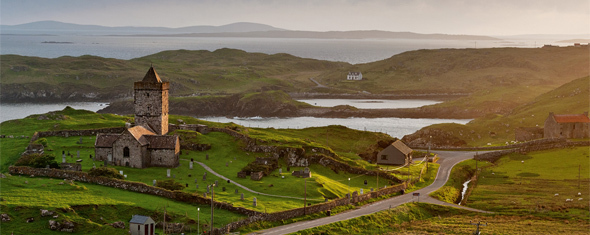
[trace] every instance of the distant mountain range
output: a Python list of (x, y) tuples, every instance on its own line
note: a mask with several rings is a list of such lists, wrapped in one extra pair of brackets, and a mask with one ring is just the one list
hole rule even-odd
[(490, 36), (467, 35), (431, 34), (423, 34), (408, 32), (396, 32), (372, 30), (342, 31), (317, 32), (315, 31), (295, 31), (278, 28), (269, 25), (254, 23), (242, 22), (219, 26), (193, 26), (177, 28), (157, 27), (111, 27), (95, 25), (84, 25), (51, 21), (40, 21), (17, 25), (0, 25), (0, 34), (38, 34), (61, 35), (106, 35), (161, 36), (192, 37), (245, 37), (268, 38), (307, 38), (330, 39), (365, 39), (369, 38), (382, 39), (430, 39), (453, 40), (501, 40)]

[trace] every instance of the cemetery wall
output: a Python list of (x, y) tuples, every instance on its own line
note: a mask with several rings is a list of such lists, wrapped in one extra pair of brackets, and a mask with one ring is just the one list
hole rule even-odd
[[(182, 202), (202, 204), (211, 204), (211, 200), (195, 194), (192, 194), (180, 191), (172, 191), (157, 187), (146, 185), (145, 183), (137, 182), (131, 182), (123, 180), (101, 177), (93, 177), (84, 172), (66, 171), (57, 169), (35, 168), (19, 166), (11, 166), (9, 169), (10, 174), (29, 175), (66, 179), (76, 181), (96, 184), (125, 190), (147, 194), (159, 196)], [(226, 210), (250, 216), (257, 215), (262, 213), (240, 207), (235, 207), (230, 204), (222, 202), (214, 201), (214, 206), (217, 208)]]
[(99, 133), (122, 133), (127, 128), (123, 127), (117, 127), (113, 128), (104, 128), (98, 129), (76, 130), (66, 130), (52, 131), (48, 131), (36, 132), (33, 136), (34, 139), (35, 137), (39, 138), (54, 136), (60, 137), (81, 136), (90, 136), (95, 135)]
[(497, 161), (500, 157), (516, 152), (524, 154), (529, 152), (545, 150), (552, 149), (556, 149), (570, 147), (586, 146), (590, 146), (590, 141), (579, 141), (577, 142), (565, 141), (565, 139), (542, 139), (545, 140), (550, 140), (548, 141), (540, 141), (530, 144), (522, 145), (518, 148), (511, 149), (491, 152), (479, 154), (474, 157), (475, 160), (481, 160), (493, 162)]

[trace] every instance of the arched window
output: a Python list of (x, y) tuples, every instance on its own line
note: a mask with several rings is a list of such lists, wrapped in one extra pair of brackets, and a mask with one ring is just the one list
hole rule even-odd
[(130, 151), (128, 147), (125, 147), (123, 150), (123, 157), (130, 157)]

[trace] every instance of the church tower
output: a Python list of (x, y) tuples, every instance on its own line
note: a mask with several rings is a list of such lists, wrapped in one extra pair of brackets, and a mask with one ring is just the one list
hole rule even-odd
[(169, 82), (162, 82), (162, 81), (152, 66), (142, 80), (134, 83), (134, 102), (135, 124), (137, 126), (141, 126), (153, 130), (156, 135), (164, 135), (168, 133), (168, 102)]

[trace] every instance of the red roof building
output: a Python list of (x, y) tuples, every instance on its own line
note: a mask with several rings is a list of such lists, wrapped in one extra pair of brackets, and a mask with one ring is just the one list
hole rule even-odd
[(545, 121), (544, 130), (544, 138), (566, 138), (570, 139), (574, 138), (576, 139), (589, 138), (590, 134), (590, 119), (587, 111), (583, 114), (573, 114), (555, 115), (552, 111), (548, 117)]

